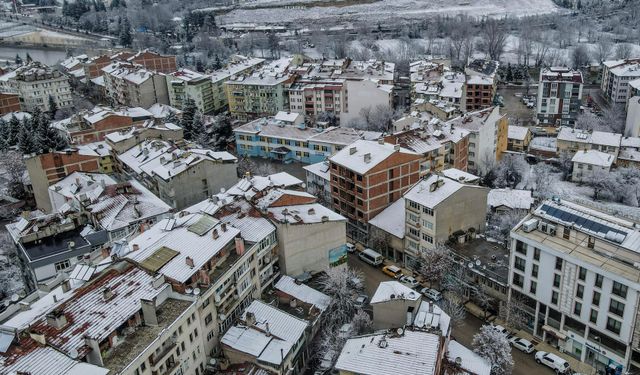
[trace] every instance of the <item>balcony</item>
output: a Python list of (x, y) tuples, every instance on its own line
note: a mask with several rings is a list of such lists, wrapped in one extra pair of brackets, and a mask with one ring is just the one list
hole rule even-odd
[(151, 366), (155, 368), (164, 361), (169, 354), (177, 347), (177, 341), (175, 336), (172, 337), (166, 342), (162, 345), (160, 352), (156, 355), (155, 354), (151, 357), (150, 362)]

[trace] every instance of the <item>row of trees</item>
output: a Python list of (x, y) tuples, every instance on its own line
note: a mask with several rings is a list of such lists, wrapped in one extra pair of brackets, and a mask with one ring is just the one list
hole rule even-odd
[(51, 150), (61, 150), (68, 147), (68, 141), (58, 130), (52, 127), (50, 117), (37, 109), (33, 112), (31, 117), (24, 117), (21, 122), (14, 116), (8, 121), (0, 120), (0, 150), (5, 151), (11, 148), (17, 148), (22, 154), (45, 153)]

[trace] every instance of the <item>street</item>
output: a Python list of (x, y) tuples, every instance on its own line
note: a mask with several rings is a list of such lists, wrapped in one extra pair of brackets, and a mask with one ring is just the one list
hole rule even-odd
[[(358, 259), (357, 254), (349, 254), (348, 261), (349, 267), (362, 273), (365, 281), (365, 292), (370, 297), (372, 296), (380, 282), (394, 280), (385, 274), (378, 268), (365, 263)], [(526, 354), (516, 349), (512, 349), (512, 354), (514, 361), (513, 375), (554, 374), (552, 370), (546, 366), (537, 364), (534, 359), (534, 353)], [(482, 320), (468, 313), (463, 323), (453, 328), (452, 334), (452, 338), (470, 348), (473, 337), (479, 330), (482, 325)]]

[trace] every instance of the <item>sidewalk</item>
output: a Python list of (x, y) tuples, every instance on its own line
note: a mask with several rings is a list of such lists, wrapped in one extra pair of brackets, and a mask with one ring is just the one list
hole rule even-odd
[(560, 352), (554, 347), (534, 337), (529, 333), (523, 330), (521, 330), (515, 333), (518, 336), (528, 340), (534, 344), (536, 351), (543, 351), (552, 353), (557, 355), (566, 360), (570, 365), (571, 370), (578, 373), (585, 374), (595, 374), (595, 368), (565, 353)]

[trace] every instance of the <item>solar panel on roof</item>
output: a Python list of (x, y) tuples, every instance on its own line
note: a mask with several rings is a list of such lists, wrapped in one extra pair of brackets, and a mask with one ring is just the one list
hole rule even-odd
[(613, 232), (626, 237), (627, 233), (618, 229), (614, 228), (602, 223), (577, 215), (577, 214), (544, 204), (540, 209), (547, 215), (555, 218), (563, 222), (570, 223), (582, 228), (584, 230), (594, 233), (602, 234), (603, 236), (609, 232)]
[(79, 264), (75, 266), (70, 275), (70, 279), (88, 281), (95, 272), (97, 267), (86, 265)]
[(200, 236), (202, 236), (210, 230), (215, 227), (218, 222), (215, 218), (207, 215), (202, 215), (199, 220), (195, 223), (190, 225), (187, 229), (192, 232)]
[(172, 259), (180, 253), (165, 246), (164, 246), (153, 252), (150, 256), (143, 260), (140, 264), (143, 268), (153, 272), (156, 272), (165, 265)]

